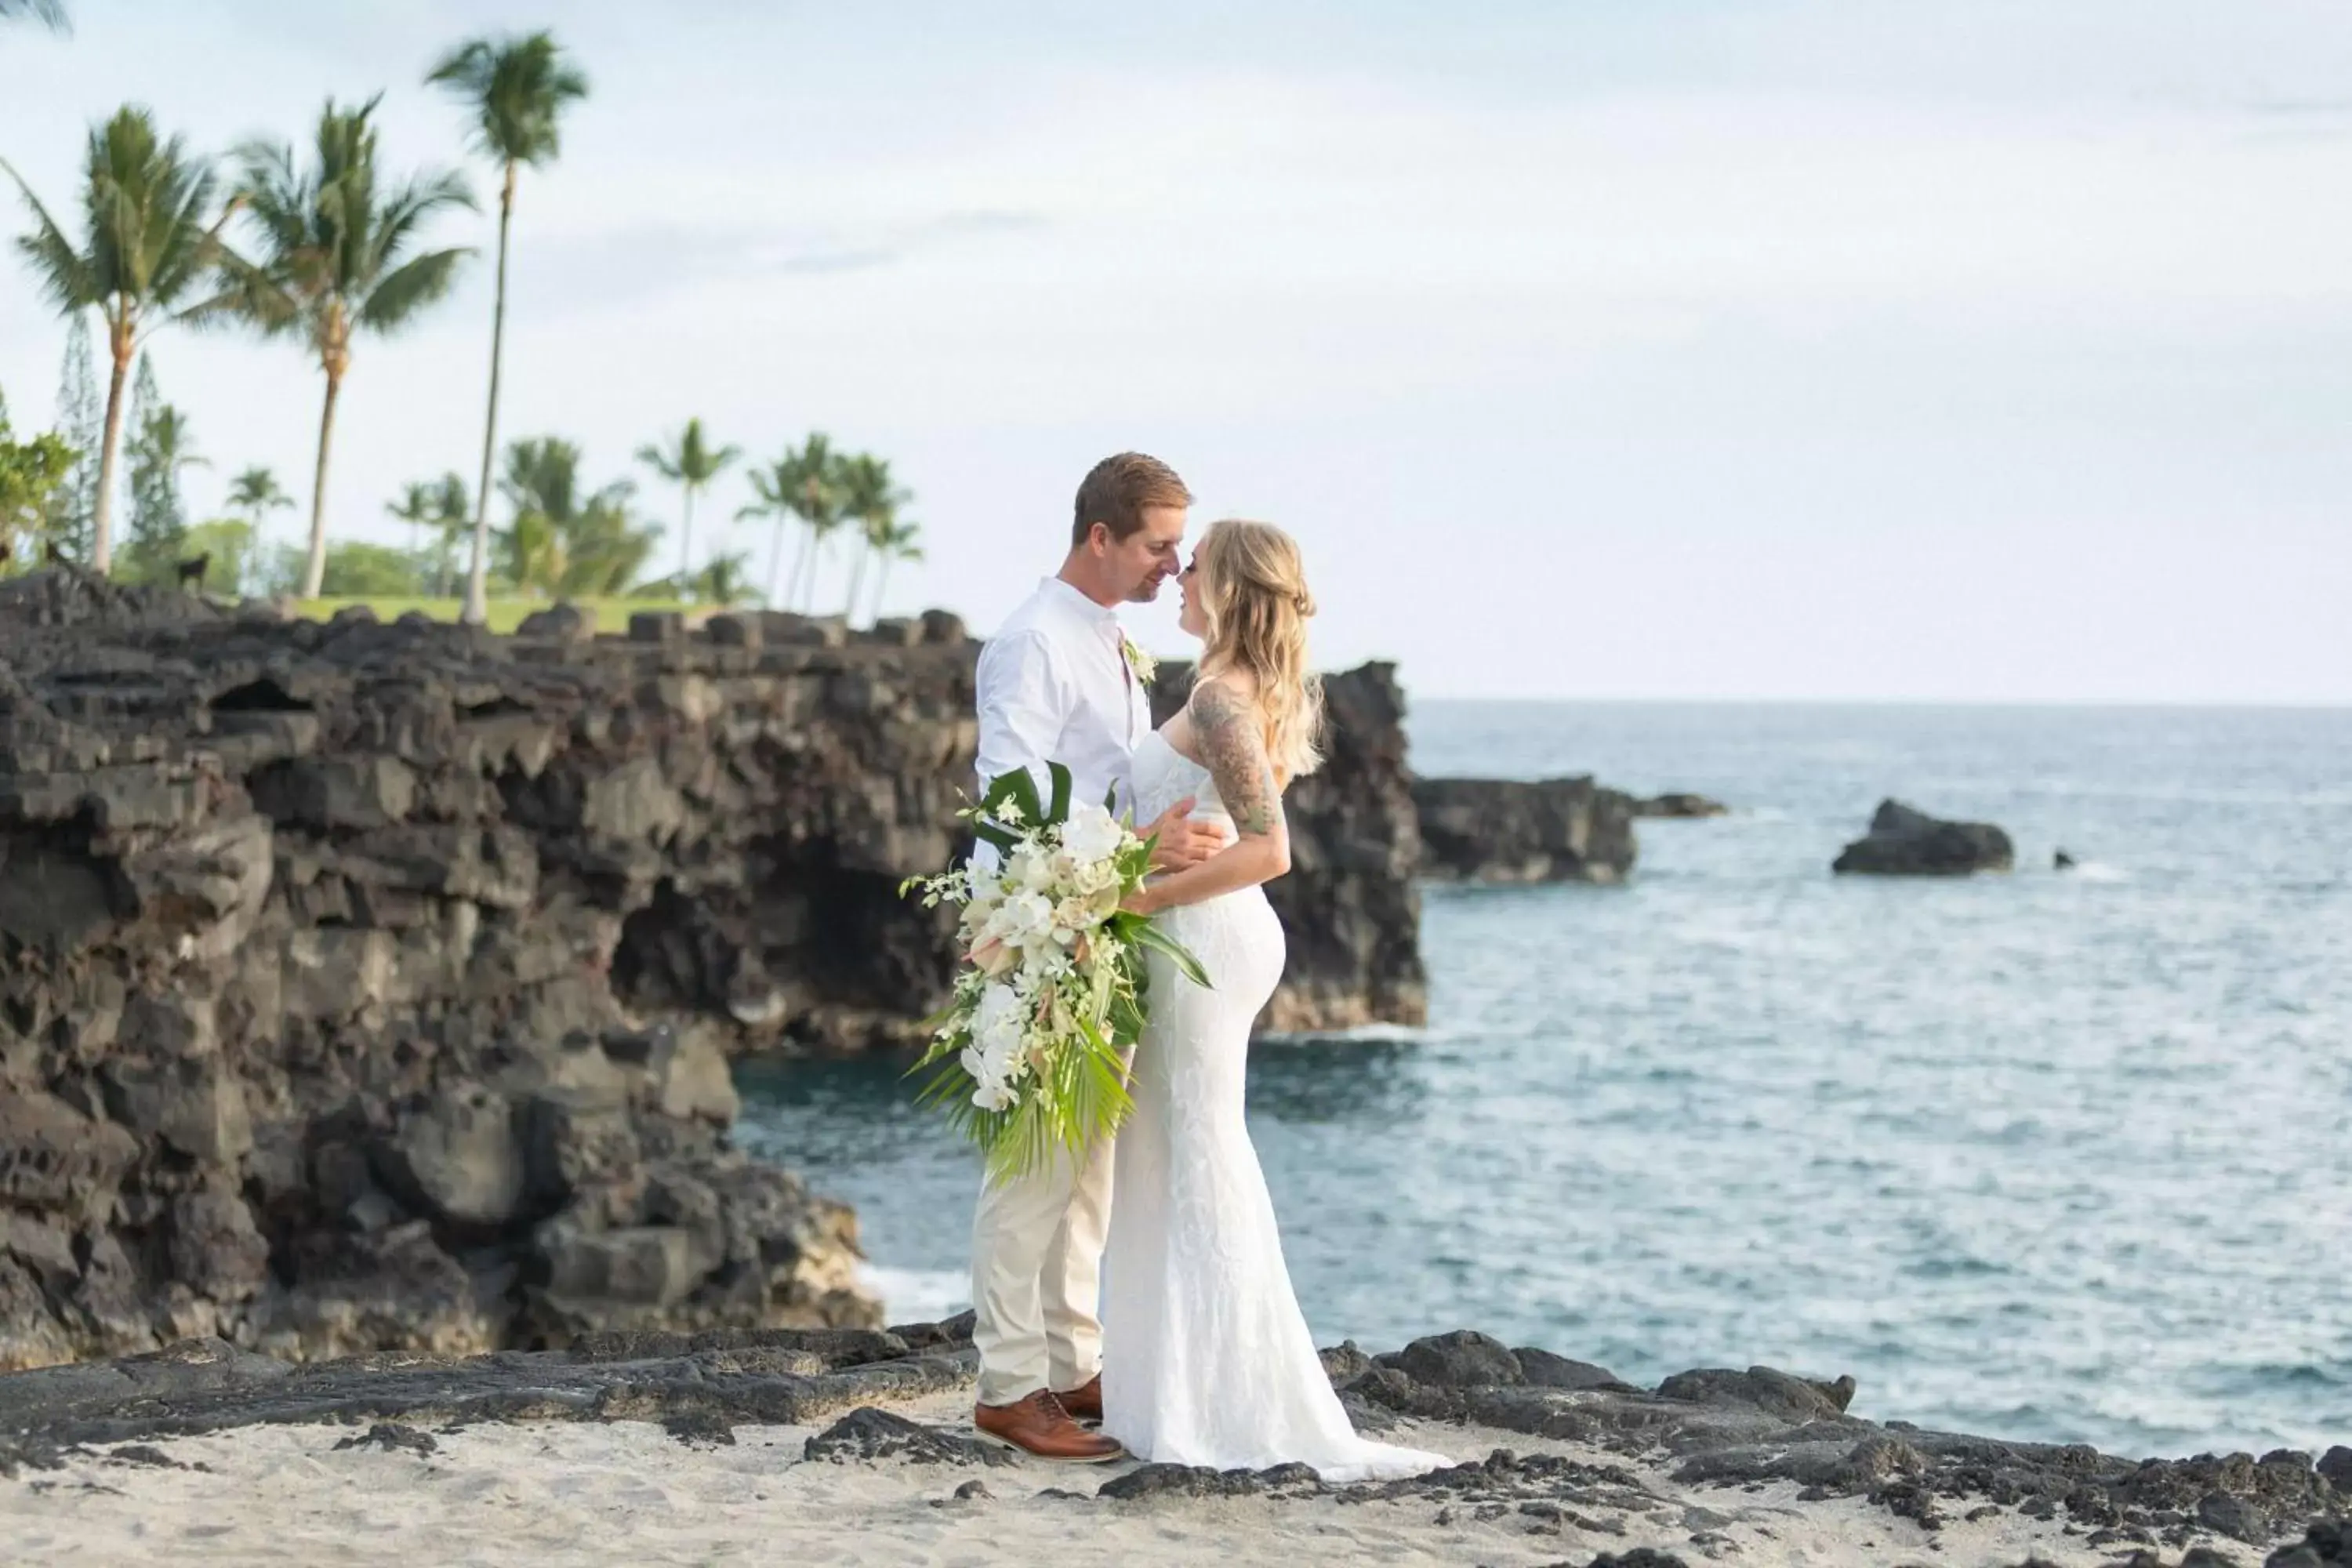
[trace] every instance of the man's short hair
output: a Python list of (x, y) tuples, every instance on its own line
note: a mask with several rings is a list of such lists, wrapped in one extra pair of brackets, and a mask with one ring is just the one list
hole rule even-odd
[(1153, 507), (1189, 507), (1194, 499), (1176, 473), (1167, 464), (1144, 454), (1128, 452), (1110, 457), (1097, 464), (1086, 477), (1076, 493), (1072, 540), (1074, 546), (1086, 542), (1095, 523), (1104, 523), (1114, 541), (1125, 541), (1143, 526), (1145, 510)]

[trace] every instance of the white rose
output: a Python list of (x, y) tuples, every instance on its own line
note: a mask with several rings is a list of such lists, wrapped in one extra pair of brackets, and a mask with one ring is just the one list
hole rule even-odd
[(1099, 805), (1089, 805), (1076, 808), (1063, 827), (1062, 842), (1068, 853), (1079, 861), (1099, 861), (1116, 853), (1124, 842), (1125, 831), (1108, 811)]

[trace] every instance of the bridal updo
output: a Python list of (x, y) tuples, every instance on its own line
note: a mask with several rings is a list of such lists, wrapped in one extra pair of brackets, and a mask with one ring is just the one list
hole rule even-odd
[(1212, 523), (1195, 551), (1196, 586), (1206, 624), (1201, 669), (1206, 675), (1227, 669), (1246, 671), (1255, 679), (1268, 752), (1278, 782), (1285, 784), (1319, 766), (1323, 708), (1321, 682), (1308, 668), (1307, 621), (1316, 613), (1297, 545), (1286, 532), (1270, 523), (1229, 519)]

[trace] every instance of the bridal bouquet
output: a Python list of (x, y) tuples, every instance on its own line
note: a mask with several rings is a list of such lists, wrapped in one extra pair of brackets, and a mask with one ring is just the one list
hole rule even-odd
[(982, 1151), (992, 1177), (1036, 1172), (1063, 1149), (1081, 1159), (1097, 1140), (1116, 1131), (1131, 1109), (1123, 1055), (1141, 1036), (1147, 1013), (1145, 950), (1163, 952), (1190, 979), (1206, 987), (1209, 978), (1192, 953), (1120, 903), (1145, 881), (1154, 847), (1102, 805), (1070, 808), (1070, 772), (1049, 763), (1051, 798), (1041, 803), (1033, 775), (1019, 768), (992, 781), (979, 804), (961, 814), (1002, 858), (992, 870), (974, 864), (936, 877), (908, 879), (901, 892), (919, 891), (925, 907), (961, 905), (960, 937), (965, 954), (949, 1006), (932, 1020), (933, 1042), (908, 1076), (924, 1075), (920, 1102), (937, 1106)]

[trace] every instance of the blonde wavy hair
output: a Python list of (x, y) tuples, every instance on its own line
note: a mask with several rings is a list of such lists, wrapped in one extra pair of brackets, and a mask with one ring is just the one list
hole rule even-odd
[(1323, 696), (1320, 679), (1308, 668), (1307, 622), (1317, 613), (1297, 543), (1286, 532), (1270, 523), (1226, 518), (1212, 524), (1195, 550), (1195, 589), (1207, 625), (1200, 668), (1204, 677), (1228, 670), (1245, 671), (1255, 679), (1269, 757), (1279, 784), (1313, 772), (1322, 761)]

